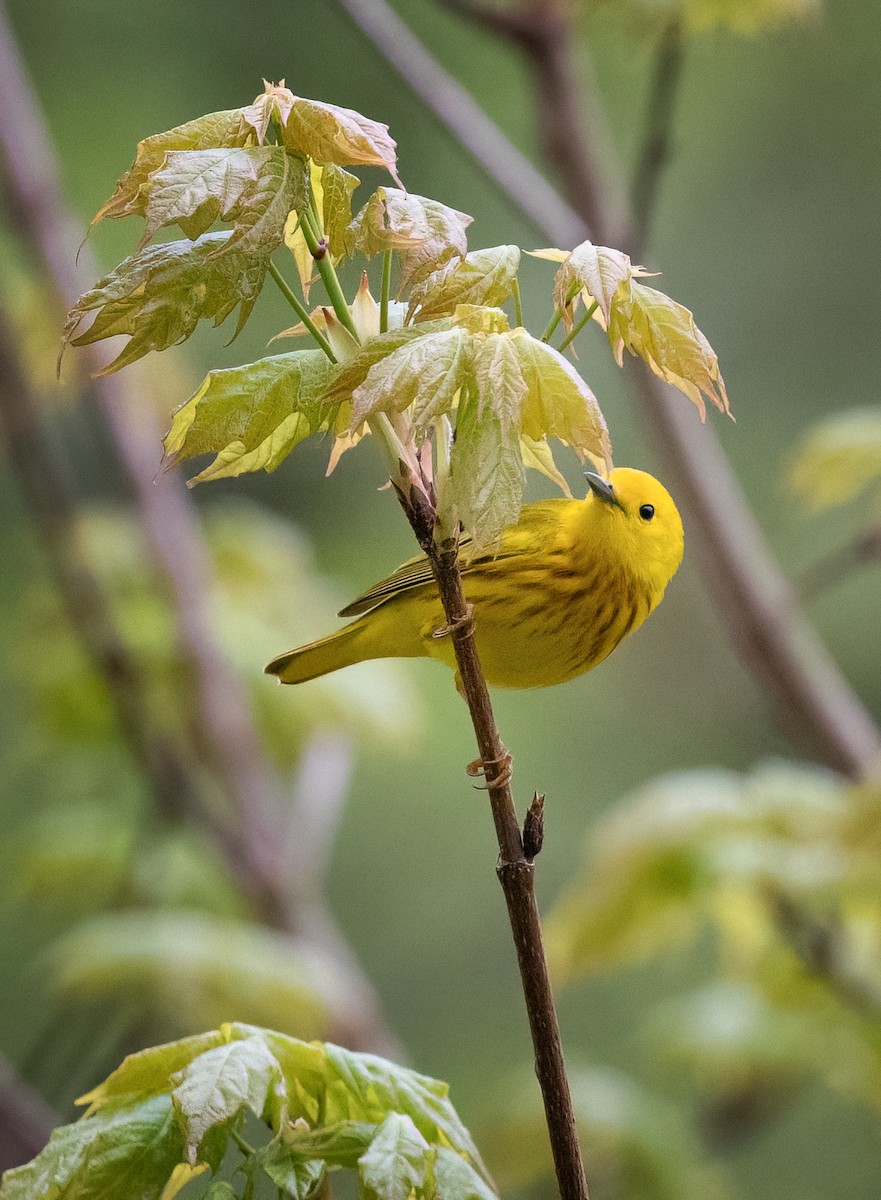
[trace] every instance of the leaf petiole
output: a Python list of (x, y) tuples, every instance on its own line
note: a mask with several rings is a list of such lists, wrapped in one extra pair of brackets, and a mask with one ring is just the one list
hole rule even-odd
[(559, 353), (566, 349), (585, 326), (591, 318), (598, 307), (598, 302), (594, 301), (586, 310), (578, 322), (573, 327), (557, 348)]
[(350, 332), (358, 343), (360, 340), (350, 310), (335, 270), (328, 254), (326, 244), (322, 241), (310, 210), (304, 210), (301, 221), (301, 227), (306, 242), (325, 287), (331, 304), (337, 317), (345, 328)]
[(271, 276), (308, 331), (331, 362), (336, 364), (337, 360), (329, 343), (315, 324), (307, 310), (290, 287), (275, 264), (270, 260), (268, 269)]
[(386, 249), (383, 255), (380, 304), (380, 334), (388, 331), (389, 308), (391, 283), (392, 255), (392, 249)]
[(566, 301), (566, 306), (562, 307), (556, 307), (554, 313), (548, 326), (540, 338), (541, 341), (547, 343), (555, 331), (564, 314), (564, 307), (568, 306), (577, 294), (580, 289), (580, 284), (576, 283), (571, 289)]
[(512, 281), (512, 293), (515, 310), (515, 317), (516, 327), (523, 328), (522, 298), (519, 283), (519, 278), (515, 275)]

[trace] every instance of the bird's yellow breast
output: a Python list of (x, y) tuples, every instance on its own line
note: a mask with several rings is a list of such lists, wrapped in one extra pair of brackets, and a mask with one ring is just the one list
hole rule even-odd
[[(518, 545), (502, 544), (503, 555), (466, 570), (463, 581), (466, 598), (475, 606), (475, 640), (487, 680), (491, 685), (515, 688), (540, 687), (565, 682), (601, 663), (622, 639), (644, 621), (661, 597), (652, 593), (602, 539), (586, 538), (582, 520), (586, 501), (556, 501), (550, 511), (553, 520), (535, 527), (519, 525), (513, 529)], [(444, 620), (438, 603), (420, 629), (429, 654), (454, 667), (453, 648), (450, 639), (430, 636)]]

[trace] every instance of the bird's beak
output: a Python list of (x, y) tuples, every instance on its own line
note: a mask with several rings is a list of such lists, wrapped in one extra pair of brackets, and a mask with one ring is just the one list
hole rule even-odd
[(590, 489), (595, 496), (604, 503), (614, 507), (621, 508), (621, 504), (615, 495), (612, 485), (606, 480), (596, 473), (589, 471), (585, 471), (584, 474), (586, 481)]

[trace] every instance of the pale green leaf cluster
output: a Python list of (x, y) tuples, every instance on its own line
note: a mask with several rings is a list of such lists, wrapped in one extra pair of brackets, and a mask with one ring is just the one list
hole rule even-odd
[(552, 249), (535, 252), (535, 256), (561, 262), (554, 283), (554, 298), (568, 327), (572, 326), (579, 301), (590, 311), (595, 311), (596, 318), (606, 331), (616, 361), (622, 366), (624, 350), (643, 359), (654, 374), (683, 393), (698, 409), (705, 420), (705, 398), (724, 413), (731, 415), (727, 393), (716, 355), (705, 336), (697, 327), (690, 311), (663, 293), (638, 282), (647, 273), (643, 267), (633, 265), (627, 254), (607, 247), (595, 246), (587, 240), (569, 253)]
[[(626, 349), (686, 395), (705, 416), (705, 399), (728, 413), (728, 400), (716, 356), (688, 309), (638, 281), (646, 272), (621, 251), (584, 242), (573, 250), (536, 252), (561, 264), (551, 292), (556, 312), (541, 340), (521, 327), (520, 248), (510, 245), (468, 249), (468, 214), (399, 187), (379, 186), (352, 219), (351, 198), (358, 181), (344, 166), (384, 165), (397, 182), (394, 145), (385, 126), (338, 106), (296, 97), (284, 84), (269, 85), (249, 107), (208, 116), (141, 143), (135, 163), (98, 216), (142, 215), (145, 239), (175, 223), (193, 240), (142, 248), (82, 298), (69, 314), (64, 343), (86, 344), (123, 332), (131, 339), (109, 370), (189, 337), (200, 318), (222, 321), (238, 306), (241, 329), (270, 270), (300, 320), (283, 334), (311, 334), (320, 350), (297, 351), (209, 374), (196, 394), (176, 412), (164, 445), (169, 465), (209, 453), (213, 458), (192, 483), (277, 468), (303, 439), (317, 433), (331, 438), (330, 465), (370, 433), (405, 494), (414, 485), (437, 500), (440, 525), (453, 535), (459, 527), (481, 547), (491, 547), (521, 512), (525, 467), (538, 470), (569, 494), (569, 488), (553, 459), (552, 442), (562, 442), (604, 473), (612, 468), (611, 444), (602, 411), (592, 390), (562, 352), (579, 331), (574, 322), (579, 303), (602, 325), (619, 365)], [(380, 303), (371, 295), (366, 269), (353, 302), (345, 297), (334, 264), (355, 254), (381, 258)], [(292, 253), (303, 299), (298, 298), (269, 256), (283, 243)], [(319, 278), (330, 302), (308, 311), (309, 294)], [(550, 340), (561, 320), (569, 333), (557, 349)], [(225, 234), (208, 232), (216, 220), (232, 225)], [(79, 333), (84, 318), (95, 313), (91, 327)]]
[(190, 481), (191, 485), (211, 479), (234, 476), (259, 469), (274, 470), (300, 441), (327, 426), (332, 407), (322, 398), (331, 380), (332, 366), (320, 349), (268, 357), (246, 366), (210, 372), (197, 392), (174, 414), (172, 425), (163, 443), (168, 465), (211, 452), (216, 456), (211, 464)]
[[(129, 335), (129, 342), (100, 374), (108, 374), (130, 364), (151, 351), (162, 351), (190, 337), (201, 319), (210, 319), (217, 327), (239, 306), (236, 334), (243, 328), (263, 287), (269, 258), (242, 250), (227, 250), (233, 233), (208, 233), (193, 241), (185, 240), (155, 244), (124, 260), (75, 303), (66, 320), (62, 352), (67, 345), (83, 346), (114, 336)], [(92, 312), (98, 313), (86, 332), (74, 336), (85, 317)]]
[[(636, 1200), (682, 1200), (696, 1196), (706, 1200), (724, 1200), (727, 1194), (720, 1176), (711, 1166), (680, 1104), (672, 1103), (617, 1070), (573, 1068), (569, 1073), (579, 1137), (589, 1169), (592, 1193)], [(512, 1100), (485, 1136), (486, 1156), (502, 1192), (553, 1185), (553, 1169), (542, 1106), (534, 1085), (526, 1077), (513, 1080), (507, 1090)]]
[(794, 452), (788, 478), (791, 492), (816, 512), (849, 502), (870, 489), (881, 493), (881, 407), (848, 410), (825, 418), (809, 429)]
[[(692, 947), (712, 929), (726, 986), (685, 1000), (678, 1020), (659, 1018), (658, 1035), (668, 1052), (689, 1064), (700, 1087), (736, 1090), (737, 1081), (757, 1087), (798, 1079), (810, 1071), (881, 1107), (881, 1049), (873, 1023), (881, 1000), (881, 870), (878, 857), (881, 793), (876, 786), (857, 787), (817, 769), (782, 764), (765, 767), (746, 777), (724, 771), (691, 772), (665, 777), (618, 805), (594, 833), (582, 877), (560, 900), (547, 921), (549, 951), (558, 979), (566, 980)], [(701, 1028), (695, 1017), (697, 1006), (707, 1019)]]
[[(56, 1131), (47, 1147), (32, 1162), (5, 1175), (0, 1193), (1, 1200), (33, 1200), (48, 1196), (77, 1196), (100, 1200), (118, 1196), (121, 1184), (140, 1200), (165, 1200), (193, 1178), (215, 1173), (231, 1146), (238, 1145), (242, 1157), (231, 1184), (220, 1180), (208, 1186), (213, 1199), (250, 1194), (262, 1175), (295, 1200), (310, 1200), (321, 1192), (328, 1174), (345, 1168), (356, 1173), (362, 1200), (491, 1200), (496, 1195), (474, 1144), (447, 1097), (447, 1085), (373, 1056), (347, 1051), (330, 1044), (304, 1042), (267, 1029), (236, 1023), (130, 1056), (105, 1082), (81, 1099), (89, 1108), (82, 1120)], [(249, 1117), (263, 1123), (266, 1138), (259, 1144), (244, 1142), (237, 1131)]]
[[(577, 453), (608, 469), (612, 455), (608, 433), (596, 398), (575, 370), (556, 350), (521, 329), (487, 332), (472, 327), (473, 310), (465, 308), (463, 323), (409, 340), (371, 365), (352, 392), (352, 428), (382, 412), (404, 418), (418, 445), (446, 418), (454, 431), (447, 476), (438, 480), (438, 502), (452, 528), (458, 521), (479, 547), (493, 545), (505, 527), (517, 520), (522, 502), (524, 475), (520, 438), (525, 435), (532, 447), (550, 436), (571, 445)], [(353, 380), (351, 362), (340, 373)]]

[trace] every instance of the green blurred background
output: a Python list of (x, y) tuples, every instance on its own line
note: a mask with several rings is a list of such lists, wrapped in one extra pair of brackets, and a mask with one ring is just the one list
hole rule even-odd
[[(670, 294), (693, 309), (719, 355), (738, 425), (711, 415), (783, 567), (796, 573), (859, 527), (858, 508), (818, 519), (803, 512), (783, 484), (786, 460), (803, 430), (823, 413), (877, 402), (880, 352), (881, 273), (877, 269), (881, 133), (881, 8), (857, 0), (829, 0), (820, 19), (744, 37), (717, 30), (688, 46), (675, 145), (646, 262)], [(332, 903), (415, 1067), (452, 1082), (454, 1102), (477, 1136), (507, 1099), (505, 1077), (529, 1059), (527, 1033), (494, 863), (494, 841), (485, 799), (463, 774), (473, 750), (467, 715), (448, 677), (433, 663), (411, 663), (400, 673), (423, 702), (403, 750), (371, 735), (361, 738), (352, 786), (328, 880)], [(209, 111), (247, 103), (266, 79), (285, 79), (294, 92), (347, 105), (391, 125), (406, 186), (475, 215), (470, 245), (545, 244), (330, 1), (127, 5), (99, 0), (70, 4), (11, 1), (8, 9), (58, 147), (67, 194), (84, 227), (131, 159), (137, 139)], [(582, 833), (617, 797), (668, 769), (718, 763), (740, 769), (771, 756), (810, 755), (810, 747), (784, 734), (769, 701), (735, 658), (687, 550), (685, 564), (656, 617), (595, 673), (545, 693), (497, 694), (497, 715), (504, 740), (514, 753), (520, 799), (537, 787), (548, 794), (546, 845), (537, 877), (545, 908), (578, 865)], [(410, 554), (409, 535), (368, 444), (324, 480), (326, 446), (306, 444), (276, 474), (208, 484), (194, 497), (201, 507), (246, 496), (298, 526), (343, 602)], [(0, 464), (0, 797), (3, 825), (14, 838), (41, 805), (59, 805), (79, 767), (69, 750), (51, 765), (21, 684), (21, 614), (46, 572), (9, 470)], [(817, 1086), (781, 1121), (727, 1154), (737, 1195), (760, 1200), (877, 1197), (881, 1147), (875, 1118)], [(669, 958), (662, 964), (571, 987), (560, 997), (564, 1039), (573, 1061), (620, 1066), (663, 1091), (668, 1084), (648, 1057), (638, 1028), (659, 1000), (695, 978), (694, 960)], [(520, 59), (489, 36), (461, 24), (428, 0), (397, 0), (400, 14), (527, 154), (538, 154), (529, 81)], [(0, 938), (0, 1045), (19, 1062), (43, 1025), (47, 1004), (38, 953), (70, 915), (37, 903), (27, 909), (9, 905)], [(652, 41), (639, 24), (607, 10), (582, 29), (618, 146), (629, 163), (638, 145)], [(829, 592), (812, 607), (819, 627), (858, 693), (881, 715), (879, 576), (866, 571)], [(258, 358), (271, 334), (291, 322), (282, 301), (268, 290), (237, 343), (206, 329), (156, 363), (170, 407), (191, 394), (206, 368)], [(581, 365), (607, 414), (617, 462), (665, 472), (639, 425), (620, 374), (595, 342), (583, 342)], [(118, 489), (80, 415), (67, 411), (60, 416), (85, 498), (113, 504)], [(87, 765), (125, 809), (137, 804), (141, 785), (120, 748)], [(548, 265), (526, 260), (522, 274), (527, 325), (542, 328), (550, 311)], [(104, 269), (134, 248), (134, 221), (98, 228), (91, 243)], [(332, 600), (313, 632), (334, 626)], [(368, 692), (375, 667), (356, 667)]]

